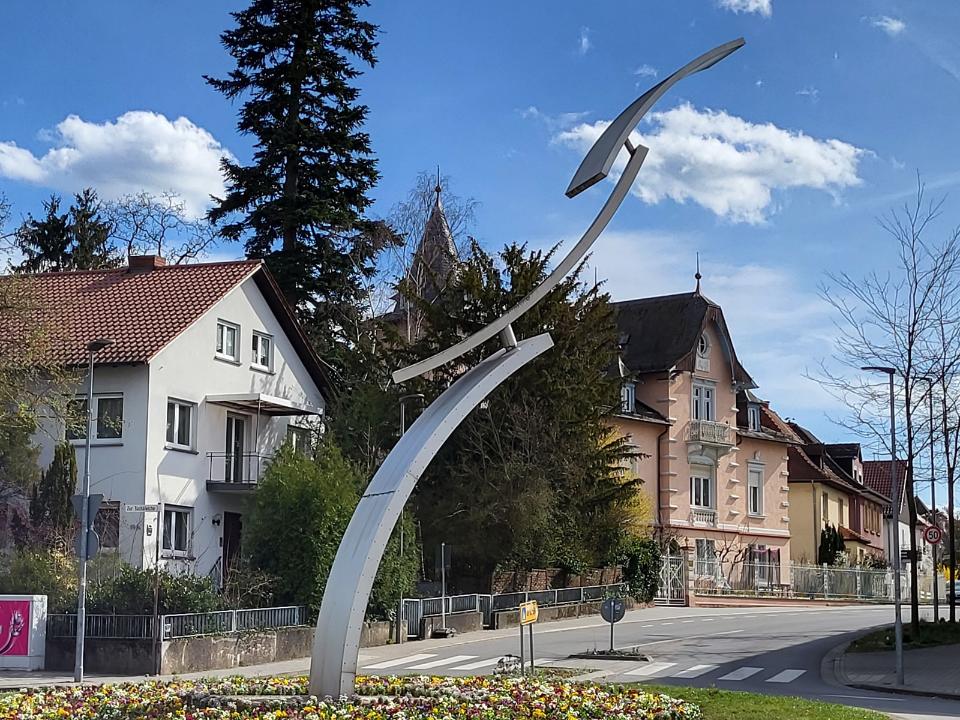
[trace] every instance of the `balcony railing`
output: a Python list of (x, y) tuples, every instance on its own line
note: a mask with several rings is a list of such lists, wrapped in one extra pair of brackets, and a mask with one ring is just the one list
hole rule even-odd
[(254, 488), (262, 475), (272, 457), (271, 455), (255, 453), (243, 453), (207, 452), (209, 471), (207, 483), (215, 489), (220, 489), (233, 491)]
[(687, 440), (697, 442), (716, 445), (732, 446), (734, 444), (732, 428), (727, 424), (703, 420), (691, 420), (688, 425), (687, 436)]
[(716, 510), (708, 508), (693, 508), (691, 512), (691, 520), (693, 525), (715, 527), (717, 524), (717, 515)]

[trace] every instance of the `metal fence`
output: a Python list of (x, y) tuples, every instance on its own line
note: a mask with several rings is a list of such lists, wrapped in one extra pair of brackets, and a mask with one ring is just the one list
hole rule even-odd
[(541, 606), (567, 605), (601, 600), (612, 595), (621, 595), (626, 587), (621, 584), (614, 584), (539, 591), (505, 593), (489, 595), (477, 594), (424, 598), (405, 598), (402, 602), (408, 637), (418, 636), (420, 631), (420, 622), (423, 617), (440, 616), (442, 607), (448, 615), (469, 612), (483, 612), (483, 624), (489, 626), (493, 621), (493, 613), (508, 610), (518, 609), (521, 603), (535, 600)]
[[(277, 607), (203, 613), (160, 615), (161, 640), (186, 637), (297, 626), (311, 624), (306, 607), (294, 606)], [(155, 617), (148, 615), (94, 615), (86, 615), (85, 637), (104, 639), (153, 639), (157, 626)], [(76, 615), (57, 614), (47, 616), (47, 634), (52, 637), (76, 637)]]

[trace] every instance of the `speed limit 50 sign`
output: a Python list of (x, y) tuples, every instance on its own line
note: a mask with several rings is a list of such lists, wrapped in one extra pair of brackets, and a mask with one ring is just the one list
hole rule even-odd
[(924, 531), (924, 539), (930, 544), (934, 545), (939, 543), (942, 538), (942, 530), (936, 526), (929, 526)]

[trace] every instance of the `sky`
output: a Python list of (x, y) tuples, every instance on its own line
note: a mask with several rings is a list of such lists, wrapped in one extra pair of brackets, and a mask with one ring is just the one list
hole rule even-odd
[[(829, 272), (885, 272), (896, 260), (877, 218), (912, 198), (920, 172), (931, 195), (947, 195), (946, 212), (934, 233), (960, 222), (960, 140), (955, 130), (960, 107), (960, 5), (950, 0), (899, 3), (883, 0), (709, 0), (577, 2), (540, 0), (467, 3), (438, 0), (377, 1), (363, 15), (381, 28), (378, 64), (359, 79), (380, 174), (372, 213), (383, 217), (411, 188), (419, 172), (441, 170), (457, 193), (480, 202), (472, 233), (489, 249), (517, 240), (538, 248), (576, 241), (610, 191), (609, 181), (571, 200), (563, 194), (585, 151), (610, 120), (647, 88), (698, 54), (741, 35), (747, 46), (711, 69), (680, 82), (660, 101), (641, 126), (639, 139), (651, 150), (632, 193), (594, 250), (590, 266), (616, 300), (693, 290), (698, 252), (704, 293), (722, 306), (741, 361), (781, 415), (797, 419), (826, 441), (850, 439), (830, 418), (844, 411), (809, 375), (832, 353), (835, 317), (818, 293)], [(107, 199), (138, 190), (177, 192), (197, 216), (224, 187), (218, 168), (221, 156), (249, 159), (252, 141), (236, 132), (236, 108), (205, 85), (203, 74), (222, 76), (232, 66), (218, 39), (242, 2), (114, 0), (86, 3), (6, 1), (0, 12), (0, 190), (13, 205), (15, 220), (40, 211), (43, 198), (93, 185)], [(238, 257), (242, 248), (223, 244), (215, 257)]]

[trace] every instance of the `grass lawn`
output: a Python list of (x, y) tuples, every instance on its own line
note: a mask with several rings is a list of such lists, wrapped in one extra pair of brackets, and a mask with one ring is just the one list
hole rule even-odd
[(720, 690), (713, 688), (691, 688), (675, 686), (658, 686), (643, 684), (645, 690), (661, 693), (696, 704), (701, 708), (705, 720), (886, 720), (887, 716), (877, 712), (791, 697), (762, 695), (758, 694)]
[[(903, 629), (904, 635), (904, 647), (907, 649), (960, 643), (960, 623), (939, 622), (920, 622), (920, 633), (914, 636), (909, 623), (904, 623)], [(889, 650), (893, 650), (895, 645), (893, 625), (871, 633), (853, 642), (847, 652), (867, 652)]]

